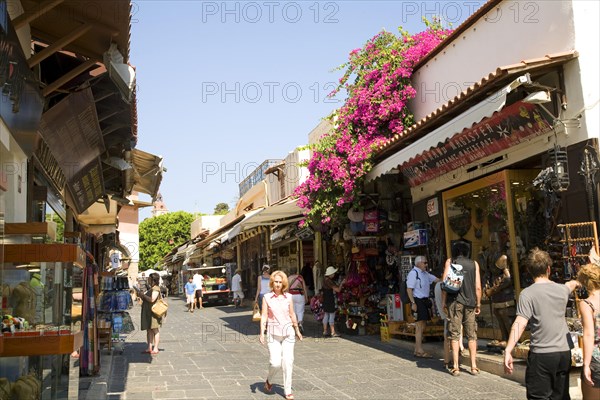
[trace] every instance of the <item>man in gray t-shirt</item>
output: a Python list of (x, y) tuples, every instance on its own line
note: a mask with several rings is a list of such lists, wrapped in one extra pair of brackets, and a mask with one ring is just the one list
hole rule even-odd
[(569, 333), (565, 317), (565, 311), (570, 293), (579, 285), (577, 281), (568, 281), (564, 285), (553, 282), (549, 279), (552, 260), (547, 252), (535, 248), (530, 251), (527, 260), (528, 269), (534, 279), (534, 284), (523, 290), (520, 294), (516, 312), (516, 318), (511, 328), (508, 343), (505, 350), (504, 361), (505, 372), (509, 374), (513, 373), (513, 364), (512, 351), (529, 322), (530, 328), (531, 340), (525, 379), (528, 399), (559, 399), (566, 400), (570, 399), (569, 390), (569, 372), (571, 364)]

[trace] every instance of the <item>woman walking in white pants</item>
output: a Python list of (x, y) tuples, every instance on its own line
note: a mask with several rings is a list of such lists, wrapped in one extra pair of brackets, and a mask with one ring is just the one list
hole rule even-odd
[(267, 378), (264, 385), (265, 392), (269, 393), (272, 389), (272, 381), (277, 370), (282, 369), (285, 398), (289, 400), (294, 399), (292, 392), (292, 378), (295, 338), (302, 340), (302, 335), (299, 330), (298, 323), (294, 310), (291, 295), (287, 293), (288, 281), (286, 274), (281, 271), (277, 271), (271, 274), (269, 285), (272, 291), (263, 296), (259, 340), (261, 344), (265, 344), (265, 333), (270, 356), (270, 363)]

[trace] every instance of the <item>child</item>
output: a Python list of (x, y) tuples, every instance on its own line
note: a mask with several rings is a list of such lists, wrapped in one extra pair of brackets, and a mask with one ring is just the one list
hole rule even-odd
[(188, 308), (188, 312), (189, 312), (193, 313), (195, 306), (195, 298), (196, 286), (193, 282), (193, 277), (189, 275), (188, 281), (185, 285), (186, 301)]

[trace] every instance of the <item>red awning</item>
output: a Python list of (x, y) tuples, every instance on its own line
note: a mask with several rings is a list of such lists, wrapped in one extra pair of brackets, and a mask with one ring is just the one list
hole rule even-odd
[(516, 102), (490, 117), (455, 135), (434, 147), (401, 164), (400, 169), (409, 181), (410, 186), (414, 187), (449, 172), (520, 143), (531, 138), (544, 134), (552, 129), (552, 125), (547, 116), (537, 105), (520, 102)]

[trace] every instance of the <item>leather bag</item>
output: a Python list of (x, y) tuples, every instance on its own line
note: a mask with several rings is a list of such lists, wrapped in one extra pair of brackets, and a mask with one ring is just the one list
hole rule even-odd
[(252, 322), (257, 322), (261, 320), (261, 315), (260, 310), (258, 304), (254, 304), (254, 306), (252, 316)]
[(153, 304), (151, 309), (154, 316), (159, 319), (163, 317), (167, 312), (168, 308), (168, 304), (161, 294), (157, 301)]

